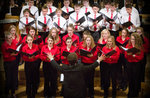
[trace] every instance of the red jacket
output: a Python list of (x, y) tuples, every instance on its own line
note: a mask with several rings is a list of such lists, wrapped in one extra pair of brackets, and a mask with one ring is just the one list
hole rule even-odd
[[(61, 47), (62, 45), (60, 36), (59, 39), (58, 43), (55, 43), (56, 46)], [(45, 44), (47, 44), (47, 41), (48, 37), (46, 37), (45, 40)]]
[(12, 40), (15, 41), (16, 45), (19, 46), (21, 44), (22, 38), (19, 34), (19, 40), (17, 40), (17, 36), (16, 35), (15, 39)]
[(59, 47), (58, 47), (54, 45), (52, 49), (50, 50), (49, 51), (48, 45), (44, 45), (41, 50), (40, 56), (41, 60), (46, 62), (50, 62), (51, 61), (47, 58), (47, 54), (50, 53), (53, 55), (54, 55), (54, 59), (57, 61), (61, 60), (60, 59), (60, 51)]
[[(41, 49), (44, 44), (43, 40), (42, 39), (41, 43), (37, 44), (40, 50), (41, 50)], [(26, 41), (26, 37), (28, 36), (25, 36), (22, 41), (21, 43), (23, 43), (23, 46), (27, 44)], [(41, 38), (41, 36), (38, 36), (38, 38)], [(36, 40), (36, 37), (34, 37), (34, 40)]]
[[(96, 50), (92, 53), (94, 55), (91, 57), (81, 56), (80, 54), (81, 60), (81, 62), (90, 64), (95, 62), (97, 60), (98, 54), (98, 48), (96, 46)], [(91, 49), (87, 50), (87, 47), (82, 47), (84, 46), (80, 47), (80, 49), (83, 49), (89, 51), (91, 51), (92, 48), (89, 48)]]
[[(97, 43), (101, 44), (106, 44), (107, 42), (104, 40), (102, 40), (102, 43), (100, 43), (100, 41), (99, 39)], [(97, 48), (102, 49), (104, 47), (97, 45)]]
[[(131, 38), (127, 37), (126, 38), (123, 42), (122, 37), (123, 36), (118, 36), (116, 39), (116, 41), (122, 44), (126, 42), (126, 41), (130, 39)], [(120, 49), (120, 53), (124, 54), (124, 50), (122, 49)], [(125, 47), (127, 46), (122, 46)]]
[[(35, 52), (39, 51), (38, 45), (34, 44), (33, 43), (31, 50), (28, 46), (28, 44), (26, 44), (26, 45), (22, 47), (22, 52), (24, 53), (31, 54)], [(39, 54), (35, 56), (32, 58), (30, 58), (30, 57), (23, 54), (22, 56), (24, 61), (32, 62), (37, 60), (38, 58), (39, 60)]]
[(63, 52), (64, 51), (71, 53), (74, 53), (75, 52), (79, 58), (79, 55), (78, 48), (74, 46), (71, 46), (70, 50), (68, 52), (67, 47), (68, 46), (64, 46), (61, 48), (61, 59), (63, 64), (67, 64), (68, 66), (69, 63), (66, 56), (66, 58), (64, 58), (63, 54), (62, 56)]
[[(128, 55), (126, 51), (125, 52), (125, 58), (126, 58), (128, 62), (138, 62), (142, 60), (144, 56), (144, 53), (142, 49), (140, 53), (136, 53), (134, 58), (133, 55)], [(131, 49), (129, 48), (133, 48), (133, 46), (131, 46), (127, 45), (126, 48)]]
[[(76, 39), (77, 41), (75, 44), (76, 47), (80, 46), (79, 45), (79, 37), (77, 35), (73, 34), (71, 38), (72, 38), (72, 42), (74, 42)], [(66, 45), (65, 41), (66, 43), (66, 38), (69, 37), (68, 34), (64, 36), (63, 35), (62, 41), (62, 45), (65, 46)]]
[[(115, 51), (117, 52), (115, 53), (109, 57), (104, 60), (104, 62), (112, 64), (113, 63), (117, 63), (120, 55), (120, 51), (118, 47), (116, 45)], [(106, 54), (111, 51), (113, 50), (113, 48), (109, 49), (108, 47), (104, 46), (102, 49), (102, 51)]]
[(4, 61), (12, 61), (16, 60), (16, 57), (11, 55), (11, 53), (7, 50), (10, 49), (16, 50), (17, 46), (16, 43), (17, 45), (16, 41), (13, 40), (10, 46), (6, 41), (1, 45), (1, 46), (3, 58)]
[(150, 49), (150, 44), (149, 46), (150, 42), (149, 44), (149, 39), (145, 37), (144, 38), (144, 44), (143, 45), (144, 49), (144, 53), (149, 53)]

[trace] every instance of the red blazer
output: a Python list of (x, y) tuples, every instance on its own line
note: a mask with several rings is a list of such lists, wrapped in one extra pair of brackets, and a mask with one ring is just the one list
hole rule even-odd
[(67, 50), (67, 46), (63, 46), (61, 49), (61, 59), (63, 64), (67, 64), (68, 66), (69, 63), (66, 57), (65, 59), (63, 55), (62, 56), (63, 51), (64, 51), (68, 52), (73, 53), (75, 52), (79, 58), (79, 55), (78, 48), (74, 46), (71, 46), (70, 50), (69, 51)]
[(9, 48), (15, 50), (16, 50), (17, 46), (16, 43), (17, 45), (16, 41), (13, 40), (10, 46), (6, 41), (1, 45), (1, 46), (3, 58), (4, 61), (12, 61), (16, 60), (16, 57), (11, 55), (11, 53), (7, 51)]
[[(117, 52), (115, 53), (109, 57), (104, 60), (103, 61), (110, 64), (114, 63), (118, 63), (118, 60), (120, 55), (120, 51), (118, 47), (116, 45), (115, 51)], [(109, 49), (108, 47), (104, 46), (102, 49), (102, 51), (106, 54), (111, 51), (113, 50), (113, 48)]]
[(149, 40), (148, 38), (144, 37), (144, 41), (145, 43), (143, 45), (144, 49), (144, 53), (149, 53), (150, 49), (150, 45)]
[[(24, 53), (31, 54), (35, 52), (39, 51), (38, 45), (34, 44), (32, 45), (32, 49), (29, 48), (27, 43), (24, 47), (23, 45), (22, 52)], [(38, 58), (39, 60), (39, 54), (33, 57), (34, 58), (29, 58), (29, 56), (23, 55), (22, 56), (24, 61), (32, 62), (37, 60)]]
[(13, 40), (16, 44), (18, 46), (21, 44), (22, 38), (19, 34), (19, 40), (17, 40), (17, 35), (14, 40), (13, 38)]
[[(138, 62), (142, 60), (144, 56), (144, 53), (142, 49), (141, 51), (138, 55), (138, 53), (134, 55), (136, 56), (134, 58), (133, 55), (128, 55), (126, 51), (125, 53), (125, 58), (126, 58), (128, 62)], [(127, 45), (126, 48), (131, 49), (129, 48), (133, 48), (133, 46), (131, 46)]]
[[(125, 37), (127, 38), (123, 41), (121, 36), (118, 36), (116, 39), (116, 41), (122, 44), (126, 42), (126, 41), (130, 39), (129, 37)], [(120, 49), (120, 53), (124, 54), (124, 50), (122, 49)], [(127, 47), (125, 46), (124, 46), (122, 47)]]
[[(72, 38), (72, 42), (74, 42), (76, 39), (77, 41), (75, 44), (76, 47), (80, 46), (79, 45), (79, 37), (77, 35), (73, 34), (71, 38)], [(65, 46), (66, 45), (65, 41), (66, 43), (66, 38), (69, 37), (68, 34), (64, 36), (63, 35), (62, 41), (62, 45)]]
[(49, 51), (48, 45), (44, 45), (41, 50), (40, 56), (41, 60), (46, 62), (50, 62), (50, 60), (48, 59), (46, 54), (51, 53), (53, 56), (54, 54), (54, 59), (57, 61), (61, 60), (60, 59), (60, 51), (59, 47), (58, 47), (54, 45), (52, 49), (50, 50)]
[[(61, 47), (62, 45), (60, 36), (59, 39), (58, 43), (55, 43), (56, 46)], [(48, 37), (46, 37), (45, 40), (45, 44), (47, 44), (47, 41)]]
[[(103, 39), (101, 44), (106, 44), (107, 42), (104, 40)], [(102, 49), (104, 47), (102, 47), (98, 45), (97, 44), (97, 48)], [(100, 45), (100, 41), (99, 39), (97, 43), (99, 43)]]
[[(90, 64), (95, 62), (97, 60), (98, 54), (98, 48), (96, 46), (96, 50), (92, 53), (93, 55), (93, 56), (89, 58), (90, 57), (82, 56), (80, 54), (81, 60), (81, 62)], [(82, 47), (84, 46), (80, 47), (80, 49), (83, 49), (89, 51), (91, 51), (92, 48), (89, 48), (91, 49), (87, 50), (87, 47)]]

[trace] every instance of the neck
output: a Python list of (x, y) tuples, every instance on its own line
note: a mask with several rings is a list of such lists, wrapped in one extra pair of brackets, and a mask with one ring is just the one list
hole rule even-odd
[(28, 44), (28, 47), (31, 49), (32, 48), (32, 44)]
[(11, 45), (11, 42), (9, 41), (5, 41), (10, 45)]

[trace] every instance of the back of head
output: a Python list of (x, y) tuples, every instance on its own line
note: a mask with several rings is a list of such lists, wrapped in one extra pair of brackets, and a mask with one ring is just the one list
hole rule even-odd
[(76, 53), (70, 53), (67, 57), (67, 59), (70, 65), (74, 65), (78, 62), (77, 61), (78, 58)]

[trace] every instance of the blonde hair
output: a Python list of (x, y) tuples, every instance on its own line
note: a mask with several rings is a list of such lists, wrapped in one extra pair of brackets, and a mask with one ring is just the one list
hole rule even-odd
[(135, 39), (135, 48), (139, 49), (143, 49), (143, 45), (142, 40), (139, 34), (135, 33), (132, 33), (130, 37), (129, 44), (129, 48), (131, 45), (131, 37), (132, 35)]
[(69, 24), (67, 28), (69, 27), (73, 29), (74, 32), (74, 25), (73, 24)]
[[(114, 36), (110, 36), (107, 38), (112, 40), (112, 48), (115, 49), (116, 47), (115, 40)], [(106, 47), (108, 47), (108, 43), (106, 43)]]
[(48, 36), (52, 36), (52, 31), (55, 30), (56, 32), (56, 38), (53, 38), (55, 43), (55, 44), (59, 42), (59, 35), (57, 29), (54, 27), (52, 27), (50, 31)]
[(108, 38), (110, 35), (110, 31), (107, 29), (105, 29), (101, 31), (101, 35), (99, 40), (101, 44), (103, 40), (103, 35), (106, 31), (108, 34)]
[(10, 32), (6, 31), (4, 32), (5, 38), (6, 40), (8, 37), (8, 36), (12, 35)]
[(10, 25), (8, 30), (10, 34), (11, 29), (14, 28), (15, 28), (16, 32), (15, 34), (17, 38), (16, 38), (19, 42), (19, 38), (20, 38), (18, 31), (17, 33), (17, 29), (15, 25)]
[(84, 40), (83, 45), (84, 48), (87, 47), (86, 40), (88, 38), (92, 39), (91, 40), (91, 44), (90, 48), (94, 48), (95, 47), (95, 43), (93, 37), (91, 35), (87, 35), (86, 39)]
[(58, 11), (61, 11), (62, 14), (62, 10), (59, 8), (57, 8), (56, 10), (56, 14)]

